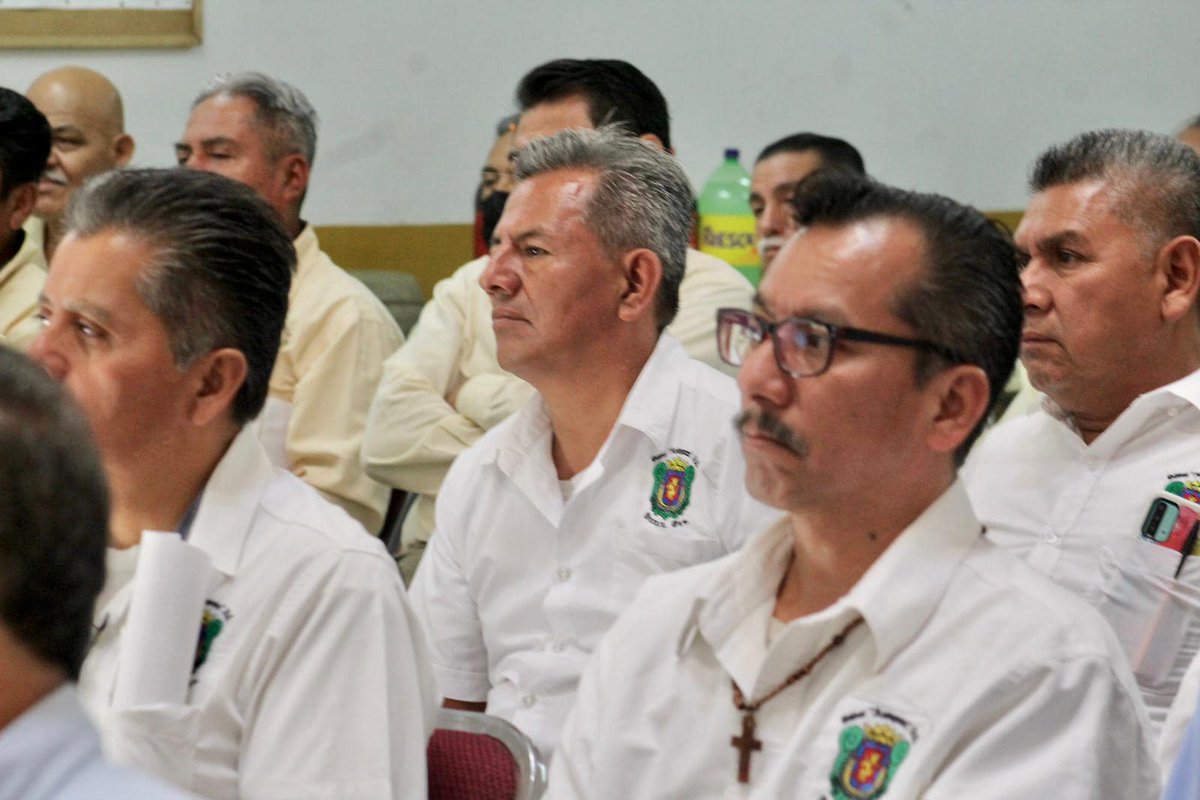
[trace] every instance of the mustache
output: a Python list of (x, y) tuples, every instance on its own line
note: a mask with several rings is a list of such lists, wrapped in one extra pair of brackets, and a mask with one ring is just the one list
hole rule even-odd
[(796, 455), (802, 458), (808, 455), (808, 443), (797, 433), (785, 425), (779, 418), (767, 411), (744, 410), (734, 417), (733, 422), (735, 428), (739, 434), (744, 436), (747, 427), (753, 427), (756, 433), (772, 440), (791, 451)]
[(772, 247), (777, 248), (781, 247), (785, 241), (785, 237), (779, 236), (769, 236), (760, 238), (756, 246), (759, 256), (762, 257), (767, 249)]
[(67, 176), (59, 170), (45, 170), (42, 175), (42, 179), (56, 184), (65, 186), (69, 183)]

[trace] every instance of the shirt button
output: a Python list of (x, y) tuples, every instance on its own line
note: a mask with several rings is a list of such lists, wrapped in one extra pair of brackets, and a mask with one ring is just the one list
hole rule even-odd
[(1056, 544), (1060, 541), (1060, 537), (1055, 531), (1050, 531), (1045, 534), (1044, 539), (1047, 543)]
[(551, 648), (553, 652), (558, 653), (562, 653), (565, 649), (565, 644), (560, 641), (555, 641)]
[(564, 582), (570, 579), (572, 573), (571, 568), (563, 567), (558, 570), (557, 575), (560, 582)]
[(533, 706), (536, 698), (530, 694), (525, 694), (521, 699), (521, 703), (525, 708), (529, 708)]

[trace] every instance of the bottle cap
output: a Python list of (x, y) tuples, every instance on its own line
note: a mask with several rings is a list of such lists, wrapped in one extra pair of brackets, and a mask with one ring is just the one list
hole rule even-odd
[(739, 149), (735, 148), (726, 148), (724, 152), (724, 156), (725, 160), (735, 160), (739, 158)]

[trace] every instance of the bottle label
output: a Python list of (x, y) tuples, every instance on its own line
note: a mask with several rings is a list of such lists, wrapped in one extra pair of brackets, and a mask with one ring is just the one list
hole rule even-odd
[(724, 215), (702, 214), (700, 218), (698, 241), (700, 250), (723, 260), (733, 266), (742, 270), (760, 267), (759, 256), (755, 244), (755, 219), (749, 215)]

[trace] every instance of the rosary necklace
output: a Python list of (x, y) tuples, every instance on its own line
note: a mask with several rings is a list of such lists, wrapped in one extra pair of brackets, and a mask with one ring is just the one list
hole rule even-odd
[(731, 736), (731, 745), (739, 751), (738, 778), (739, 783), (749, 783), (750, 762), (753, 752), (762, 749), (762, 742), (754, 737), (756, 726), (755, 714), (760, 707), (797, 682), (805, 677), (832, 651), (842, 645), (848, 635), (864, 621), (861, 617), (857, 617), (846, 626), (818, 653), (806, 664), (788, 677), (774, 689), (756, 701), (747, 702), (736, 682), (731, 681), (733, 688), (733, 701), (736, 708), (743, 713), (741, 736)]

